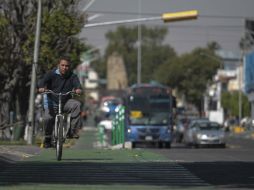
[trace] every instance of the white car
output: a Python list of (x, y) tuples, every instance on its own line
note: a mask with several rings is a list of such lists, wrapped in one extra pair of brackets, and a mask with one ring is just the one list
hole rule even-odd
[(190, 145), (194, 145), (192, 146), (198, 147), (202, 145), (217, 145), (223, 147), (227, 146), (226, 145), (225, 136), (225, 132), (222, 126), (216, 122), (206, 121), (202, 121), (200, 122), (195, 122), (191, 124), (185, 132), (184, 135), (184, 140), (185, 144)]
[(104, 119), (106, 120), (101, 120), (99, 123), (99, 125), (103, 126), (105, 130), (112, 130), (112, 120), (110, 119)]

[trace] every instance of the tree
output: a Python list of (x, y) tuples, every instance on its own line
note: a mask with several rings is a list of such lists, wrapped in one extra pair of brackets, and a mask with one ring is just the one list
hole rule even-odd
[[(226, 115), (229, 116), (239, 116), (239, 92), (237, 91), (233, 92), (224, 92), (223, 91), (221, 100), (222, 106), (225, 110)], [(250, 112), (251, 108), (250, 109), (250, 104), (247, 97), (242, 93), (241, 95), (242, 97), (242, 116), (244, 117), (248, 117), (250, 116)]]
[[(164, 45), (163, 41), (167, 32), (167, 28), (147, 28), (146, 26), (142, 26), (142, 82), (148, 82), (152, 80), (156, 80), (177, 90), (180, 95), (185, 95), (187, 101), (195, 105), (201, 112), (203, 98), (203, 94), (205, 93), (207, 85), (212, 79), (217, 70), (220, 66), (220, 63), (210, 58), (201, 56), (202, 52), (211, 55), (212, 57), (216, 57), (215, 50), (219, 49), (220, 45), (215, 42), (208, 43), (207, 48), (198, 48), (179, 57), (175, 52), (173, 48), (169, 45)], [(137, 27), (128, 27), (121, 26), (115, 31), (109, 31), (106, 35), (107, 40), (108, 38), (109, 43), (106, 49), (105, 58), (106, 58), (116, 51), (123, 56), (128, 76), (129, 85), (136, 83), (137, 73), (137, 44), (138, 40), (137, 36)], [(106, 63), (103, 61), (105, 63), (93, 64), (96, 70), (101, 72), (100, 76), (105, 76)]]
[[(37, 2), (33, 0), (1, 0), (0, 17), (0, 58), (1, 62), (0, 71), (0, 78), (2, 79), (0, 83), (0, 101), (1, 105), (0, 116), (0, 123), (8, 123), (10, 111), (18, 112), (21, 120), (25, 121), (28, 108), (29, 87), (31, 68), (33, 58), (34, 38), (36, 23)], [(77, 9), (78, 1), (68, 0), (53, 0), (49, 1), (43, 1), (43, 12), (41, 38), (41, 46), (39, 60), (39, 66), (43, 71), (53, 67), (56, 63), (56, 59), (61, 55), (66, 53), (70, 55), (75, 65), (79, 62), (79, 54), (85, 50), (85, 46), (75, 35), (79, 33), (85, 22), (85, 16), (78, 12)]]
[(158, 81), (168, 85), (176, 89), (179, 95), (184, 95), (187, 102), (194, 104), (201, 112), (201, 108), (202, 110), (203, 94), (205, 93), (207, 85), (212, 79), (217, 70), (220, 65), (218, 62), (206, 57), (201, 56), (202, 52), (206, 54), (210, 54), (210, 55), (215, 57), (213, 47), (218, 47), (209, 43), (207, 48), (199, 48), (195, 49), (190, 53), (183, 54), (182, 56), (178, 57), (170, 62), (167, 62), (163, 64), (157, 69), (155, 74)]
[[(143, 25), (141, 26), (142, 34), (142, 82), (148, 82), (154, 79), (154, 72), (161, 64), (165, 63), (168, 59), (176, 56), (175, 50), (168, 45), (164, 45), (163, 41), (167, 32), (167, 28), (159, 27), (149, 28)], [(114, 31), (110, 31), (105, 35), (109, 42), (106, 51), (105, 56), (105, 60), (113, 53), (116, 52), (123, 56), (124, 61), (127, 72), (129, 85), (136, 83), (137, 75), (137, 71), (138, 33), (138, 27), (130, 27), (120, 26)], [(104, 62), (104, 66), (96, 64), (94, 64), (96, 70), (99, 71), (97, 68), (105, 68), (106, 60)], [(106, 72), (104, 69), (102, 72)]]

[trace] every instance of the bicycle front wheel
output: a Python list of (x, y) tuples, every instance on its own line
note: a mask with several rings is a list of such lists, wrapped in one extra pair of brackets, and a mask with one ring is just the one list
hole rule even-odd
[(58, 161), (60, 161), (62, 158), (63, 141), (63, 128), (64, 122), (62, 117), (59, 117), (57, 123), (56, 122), (57, 126), (57, 133), (56, 148), (56, 156)]

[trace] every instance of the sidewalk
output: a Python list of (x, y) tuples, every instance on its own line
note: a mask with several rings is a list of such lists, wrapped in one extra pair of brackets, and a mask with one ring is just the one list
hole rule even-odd
[(41, 150), (41, 148), (37, 146), (31, 145), (0, 145), (0, 161), (2, 161), (12, 163), (18, 161), (20, 161), (33, 156), (36, 155), (40, 154)]
[(76, 143), (71, 147), (74, 149), (88, 149), (101, 148), (102, 146), (99, 142), (99, 136), (97, 128), (93, 126), (84, 126), (80, 132), (80, 138), (74, 142)]
[(230, 132), (229, 136), (232, 137), (242, 138), (247, 139), (254, 140), (254, 130), (247, 130), (240, 132), (236, 133), (234, 132)]
[[(42, 152), (43, 148), (40, 148), (39, 145), (0, 145), (0, 161), (12, 163), (18, 161), (20, 161), (33, 156), (38, 155)], [(64, 144), (65, 148), (71, 147), (73, 149), (89, 149), (99, 148), (103, 147), (99, 144), (98, 139), (97, 128), (95, 127), (89, 127), (85, 126), (80, 132), (80, 138), (76, 140), (76, 139), (71, 142), (75, 141), (74, 142), (74, 145), (72, 145)]]

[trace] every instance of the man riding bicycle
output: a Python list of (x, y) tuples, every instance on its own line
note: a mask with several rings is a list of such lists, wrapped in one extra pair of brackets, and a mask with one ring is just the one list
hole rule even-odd
[[(56, 93), (65, 93), (69, 91), (73, 91), (77, 94), (82, 94), (82, 88), (79, 80), (76, 74), (73, 73), (70, 68), (70, 62), (69, 58), (65, 57), (60, 57), (57, 68), (55, 68), (44, 75), (43, 79), (39, 82), (38, 86), (38, 90), (41, 94), (47, 90), (51, 90)], [(52, 94), (45, 94), (43, 99), (44, 103), (44, 110), (45, 132), (44, 130), (45, 135), (44, 146), (46, 148), (51, 147), (51, 137), (53, 130), (55, 114), (57, 113), (58, 97)], [(71, 95), (63, 96), (62, 99), (63, 111), (71, 115), (71, 128), (69, 136), (73, 138), (79, 138), (78, 132), (81, 127), (81, 121), (80, 117), (81, 107), (81, 103), (77, 100), (73, 99)]]

